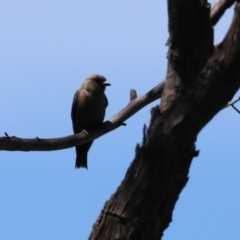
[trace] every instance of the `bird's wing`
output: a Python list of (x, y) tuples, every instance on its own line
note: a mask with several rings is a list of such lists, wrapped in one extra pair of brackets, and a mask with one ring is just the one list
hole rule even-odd
[[(79, 90), (77, 90), (74, 96), (72, 106), (71, 112), (71, 116), (73, 124), (73, 128), (74, 128), (76, 116), (77, 114), (77, 105), (79, 93)], [(74, 131), (75, 133), (75, 128)]]
[(106, 102), (106, 108), (108, 105), (108, 100), (105, 94), (104, 94)]

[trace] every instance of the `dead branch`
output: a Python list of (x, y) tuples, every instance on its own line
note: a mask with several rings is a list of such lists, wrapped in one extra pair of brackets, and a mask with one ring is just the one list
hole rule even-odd
[(211, 12), (210, 17), (212, 26), (215, 26), (220, 19), (224, 14), (226, 10), (232, 6), (236, 1), (237, 0), (218, 0), (214, 5), (211, 10)]
[(240, 110), (239, 110), (233, 105), (236, 103), (239, 101), (240, 101), (240, 97), (238, 97), (238, 99), (234, 101), (231, 103), (230, 103), (223, 108), (224, 109), (230, 106), (234, 109), (240, 114)]
[[(110, 119), (98, 127), (89, 130), (87, 135), (83, 132), (65, 137), (48, 139), (43, 139), (38, 137), (31, 139), (27, 139), (19, 138), (15, 136), (9, 136), (9, 134), (5, 133), (5, 137), (0, 137), (0, 150), (13, 151), (48, 151), (59, 150), (77, 146), (97, 138), (115, 129), (124, 124), (124, 120), (125, 121), (136, 113), (141, 109), (150, 103), (161, 97), (161, 94), (164, 87), (164, 82), (162, 82), (141, 97), (132, 98), (129, 104), (122, 110)], [(133, 92), (131, 90), (130, 94)]]

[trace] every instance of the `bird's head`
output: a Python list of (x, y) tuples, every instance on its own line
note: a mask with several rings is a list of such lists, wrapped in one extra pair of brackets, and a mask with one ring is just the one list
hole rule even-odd
[(89, 76), (85, 79), (85, 80), (83, 84), (84, 88), (91, 89), (93, 91), (104, 92), (104, 91), (106, 87), (107, 86), (111, 86), (111, 85), (104, 76), (96, 74), (94, 74)]

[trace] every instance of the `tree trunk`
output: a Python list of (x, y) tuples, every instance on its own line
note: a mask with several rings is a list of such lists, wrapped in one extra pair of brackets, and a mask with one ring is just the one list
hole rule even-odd
[(94, 227), (89, 239), (94, 240), (159, 240), (171, 221), (172, 212), (182, 190), (188, 180), (188, 173), (192, 159), (198, 155), (194, 145), (200, 131), (231, 99), (239, 88), (240, 84), (240, 2), (236, 4), (234, 17), (231, 26), (222, 43), (217, 46), (213, 47), (213, 32), (210, 20), (210, 6), (203, 0), (168, 0), (169, 25), (168, 56), (168, 67), (165, 85), (160, 106), (153, 108), (149, 129), (144, 129), (143, 144), (136, 147), (136, 155), (126, 174), (125, 178), (117, 190), (106, 203)]

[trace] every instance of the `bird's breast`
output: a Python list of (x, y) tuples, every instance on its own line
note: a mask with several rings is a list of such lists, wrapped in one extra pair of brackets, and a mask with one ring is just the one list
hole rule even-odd
[(77, 111), (76, 121), (77, 125), (81, 128), (84, 128), (96, 126), (102, 123), (104, 118), (106, 106), (106, 98), (104, 94), (92, 94), (87, 91), (83, 90), (81, 91), (80, 91), (77, 103)]

